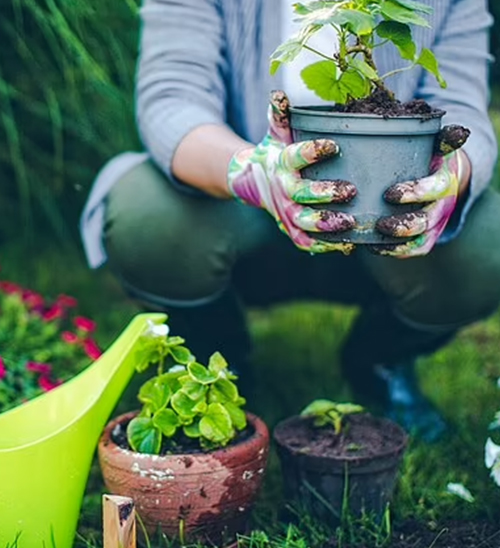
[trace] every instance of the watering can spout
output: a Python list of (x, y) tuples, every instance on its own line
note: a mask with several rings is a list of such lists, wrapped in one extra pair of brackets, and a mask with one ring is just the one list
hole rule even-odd
[(86, 482), (97, 443), (105, 424), (134, 372), (135, 364), (134, 355), (137, 342), (148, 326), (148, 320), (158, 324), (166, 319), (164, 314), (140, 314), (135, 317), (114, 343), (97, 361), (71, 380), (52, 391), (0, 415), (0, 546), (15, 546), (19, 548), (72, 548)]

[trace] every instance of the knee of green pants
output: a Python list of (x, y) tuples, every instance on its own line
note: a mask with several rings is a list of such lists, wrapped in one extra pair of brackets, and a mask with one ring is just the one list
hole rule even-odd
[(167, 299), (188, 301), (208, 297), (221, 291), (228, 285), (233, 265), (239, 253), (252, 246), (255, 232), (250, 228), (259, 221), (251, 216), (260, 213), (232, 201), (219, 200), (206, 196), (197, 196), (185, 193), (173, 187), (158, 168), (149, 161), (131, 170), (115, 184), (107, 199), (104, 235), (104, 241), (111, 267), (128, 284), (147, 292)]
[(379, 284), (392, 300), (395, 309), (401, 317), (417, 327), (425, 328), (450, 329), (461, 327), (485, 317), (495, 311), (500, 302), (500, 195), (490, 188), (477, 200), (468, 215), (465, 225), (459, 235), (453, 240), (445, 244), (438, 244), (428, 256), (403, 260), (365, 254), (364, 260)]

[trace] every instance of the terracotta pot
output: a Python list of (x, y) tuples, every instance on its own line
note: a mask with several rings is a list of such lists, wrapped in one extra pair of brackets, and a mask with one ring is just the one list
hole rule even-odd
[(276, 443), (282, 471), (285, 494), (288, 499), (295, 500), (317, 518), (333, 525), (338, 525), (342, 514), (344, 499), (348, 505), (347, 509), (351, 515), (356, 516), (367, 513), (378, 519), (382, 517), (386, 507), (391, 500), (400, 463), (408, 442), (408, 436), (400, 426), (391, 420), (373, 417), (368, 414), (364, 414), (370, 421), (370, 428), (378, 429), (388, 441), (388, 446), (381, 452), (368, 455), (360, 455), (352, 451), (344, 455), (329, 455), (326, 447), (322, 455), (315, 455), (312, 446), (295, 444), (292, 439), (302, 426), (305, 419), (299, 416), (294, 416), (284, 420), (275, 427), (273, 437)]
[(179, 537), (182, 530), (186, 541), (198, 541), (222, 544), (233, 540), (237, 533), (245, 533), (249, 516), (264, 475), (269, 447), (269, 433), (264, 421), (247, 412), (248, 424), (255, 430), (251, 437), (237, 444), (213, 452), (169, 455), (153, 455), (137, 453), (120, 447), (111, 438), (112, 431), (120, 423), (128, 422), (135, 416), (136, 411), (118, 416), (106, 426), (98, 446), (99, 461), (106, 488), (110, 493), (130, 497), (134, 500), (137, 511), (151, 538), (155, 538), (159, 530), (170, 538)]

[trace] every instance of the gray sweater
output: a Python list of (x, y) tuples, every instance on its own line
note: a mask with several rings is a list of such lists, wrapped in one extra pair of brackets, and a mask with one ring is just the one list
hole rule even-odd
[[(267, 130), (266, 112), (269, 91), (280, 88), (280, 79), (269, 75), (269, 56), (281, 39), (281, 2), (274, 0), (145, 0), (141, 11), (142, 28), (137, 75), (137, 123), (147, 155), (172, 179), (171, 164), (176, 148), (186, 135), (199, 125), (227, 123), (238, 135), (252, 142), (259, 142)], [(431, 48), (439, 59), (441, 71), (448, 84), (447, 89), (441, 89), (433, 77), (419, 68), (396, 75), (388, 83), (401, 101), (419, 97), (448, 112), (443, 123), (457, 123), (469, 127), (472, 132), (465, 149), (471, 160), (473, 171), (469, 197), (461, 213), (460, 223), (447, 232), (446, 239), (457, 233), (474, 201), (487, 186), (491, 178), (497, 154), (497, 146), (492, 126), (488, 116), (488, 66), (491, 60), (488, 50), (489, 29), (492, 22), (485, 0), (423, 0), (434, 8), (430, 29), (417, 28), (413, 35), (419, 46)], [(106, 257), (100, 238), (105, 196), (122, 170), (116, 161), (113, 169), (104, 169), (96, 180), (81, 219), (82, 236), (90, 265), (96, 267), (103, 263)], [(405, 65), (391, 44), (377, 51), (377, 63), (382, 73)], [(137, 161), (145, 159), (142, 155), (136, 157)]]

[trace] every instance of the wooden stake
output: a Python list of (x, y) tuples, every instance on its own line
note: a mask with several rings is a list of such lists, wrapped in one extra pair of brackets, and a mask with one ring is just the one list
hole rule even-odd
[(103, 526), (104, 548), (136, 548), (136, 526), (135, 511), (133, 499), (126, 497), (110, 495), (105, 494), (103, 497)]

